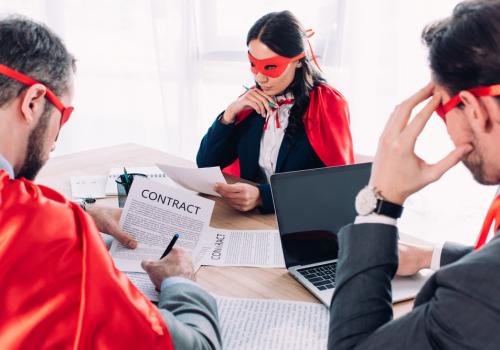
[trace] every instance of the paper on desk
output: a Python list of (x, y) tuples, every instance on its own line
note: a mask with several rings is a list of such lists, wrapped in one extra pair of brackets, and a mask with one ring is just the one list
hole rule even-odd
[(73, 198), (102, 198), (106, 197), (105, 189), (107, 178), (106, 176), (71, 176), (70, 180), (72, 195)]
[(202, 245), (209, 252), (202, 258), (201, 265), (222, 266), (240, 266), (255, 267), (278, 268), (285, 268), (285, 263), (279, 234), (278, 230), (228, 230), (210, 228), (202, 238)]
[(227, 183), (219, 167), (197, 168), (188, 168), (178, 167), (162, 164), (157, 164), (158, 167), (171, 179), (180, 185), (189, 190), (216, 196), (221, 196), (213, 190), (214, 183)]
[[(129, 174), (138, 173), (146, 175), (146, 177), (157, 182), (164, 184), (169, 185), (176, 188), (179, 187), (177, 184), (165, 176), (165, 174), (156, 166), (132, 167), (126, 166), (127, 171)], [(106, 195), (117, 195), (117, 185), (115, 181), (117, 177), (123, 174), (123, 167), (121, 168), (116, 167), (110, 169), (107, 179), (106, 183), (105, 190)]]
[(249, 350), (266, 349), (281, 350), (326, 349), (327, 345), (329, 321), (329, 312), (322, 304), (276, 300), (247, 299), (216, 297), (222, 334), (223, 348), (227, 350)]
[(159, 292), (157, 292), (154, 285), (150, 279), (147, 273), (133, 272), (125, 272), (125, 274), (134, 285), (150, 300), (154, 302), (159, 302)]
[(199, 244), (202, 233), (207, 230), (211, 218), (214, 205), (213, 201), (185, 191), (180, 189), (176, 189), (144, 178), (137, 177), (134, 181), (129, 193), (120, 221), (121, 227), (134, 238), (138, 241), (138, 247), (133, 250), (126, 248), (115, 240), (110, 247), (110, 254), (119, 270), (131, 272), (144, 272), (140, 266), (141, 260), (158, 260), (162, 254), (175, 233), (179, 233), (180, 237), (175, 246), (184, 247), (192, 254), (195, 272), (199, 267), (204, 250)]

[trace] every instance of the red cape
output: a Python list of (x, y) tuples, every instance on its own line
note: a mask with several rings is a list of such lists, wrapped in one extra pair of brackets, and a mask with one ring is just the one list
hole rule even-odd
[[(350, 132), (350, 121), (348, 105), (344, 97), (336, 90), (330, 86), (322, 83), (310, 92), (310, 102), (307, 110), (303, 117), (305, 131), (312, 147), (323, 163), (327, 166), (336, 166), (350, 164), (354, 164), (354, 157), (351, 133)], [(235, 176), (240, 177), (239, 159), (222, 170), (226, 173)], [(236, 124), (240, 123), (250, 115), (253, 111), (251, 108), (238, 113), (236, 120)]]
[(0, 170), (0, 342), (5, 349), (39, 349), (43, 348), (68, 349), (173, 349), (172, 340), (161, 315), (156, 307), (130, 283), (126, 276), (116, 269), (93, 221), (81, 208), (53, 190), (43, 186), (38, 186), (27, 180), (10, 180), (7, 172)]

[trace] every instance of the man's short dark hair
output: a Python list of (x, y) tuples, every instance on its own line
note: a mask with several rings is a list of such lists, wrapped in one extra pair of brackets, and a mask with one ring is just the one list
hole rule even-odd
[[(11, 16), (0, 20), (0, 63), (35, 79), (48, 87), (59, 97), (67, 90), (71, 70), (74, 70), (75, 61), (72, 55), (68, 52), (60, 38), (44, 25), (20, 16)], [(0, 74), (0, 108), (15, 98), (28, 87)]]
[(456, 6), (451, 17), (427, 27), (422, 34), (423, 40), (429, 48), (429, 61), (436, 82), (445, 87), (453, 96), (461, 91), (474, 87), (494, 85), (500, 83), (500, 0), (474, 0), (462, 2)]

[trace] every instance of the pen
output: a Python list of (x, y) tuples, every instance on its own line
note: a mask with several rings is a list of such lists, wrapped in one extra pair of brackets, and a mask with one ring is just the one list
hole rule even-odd
[(124, 175), (125, 183), (129, 184), (130, 183), (129, 174), (128, 175), (127, 171), (125, 167), (123, 168), (124, 172)]
[(160, 258), (161, 259), (162, 259), (167, 255), (169, 254), (173, 247), (180, 235), (177, 232), (173, 237), (172, 239), (168, 245), (164, 252)]
[[(269, 101), (268, 103), (270, 107), (275, 108), (276, 108), (276, 105), (273, 103)], [(250, 88), (244, 85), (243, 86), (246, 90), (247, 92), (248, 90), (249, 92)]]

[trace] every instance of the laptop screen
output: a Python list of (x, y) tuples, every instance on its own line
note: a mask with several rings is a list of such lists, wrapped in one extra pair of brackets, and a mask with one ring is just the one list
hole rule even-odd
[(271, 177), (271, 187), (286, 265), (288, 267), (311, 264), (337, 258), (338, 248), (336, 235), (340, 228), (354, 221), (356, 214), (354, 204), (357, 193), (368, 183), (371, 169), (371, 162), (345, 166), (324, 168), (276, 174)]

